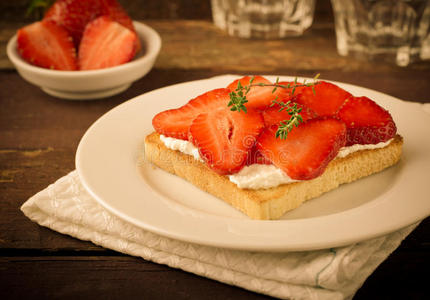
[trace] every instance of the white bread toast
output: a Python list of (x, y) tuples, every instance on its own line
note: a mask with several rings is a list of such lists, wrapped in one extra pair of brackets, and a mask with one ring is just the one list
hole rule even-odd
[(277, 219), (287, 212), (298, 207), (305, 201), (319, 196), (324, 193), (337, 188), (340, 184), (352, 182), (358, 179), (381, 171), (393, 165), (399, 161), (402, 151), (403, 138), (397, 134), (390, 144), (382, 148), (357, 151), (343, 158), (337, 158), (331, 161), (322, 175), (311, 180), (290, 183), (267, 189), (253, 190), (239, 188), (225, 176), (220, 175), (211, 170), (203, 163), (186, 154), (167, 148), (160, 139), (159, 134), (155, 132), (145, 138), (145, 158), (162, 169), (185, 179), (201, 189), (227, 202), (253, 219)]

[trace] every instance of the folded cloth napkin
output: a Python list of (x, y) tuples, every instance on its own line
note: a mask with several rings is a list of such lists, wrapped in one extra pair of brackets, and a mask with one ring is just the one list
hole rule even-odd
[[(280, 298), (297, 299), (351, 299), (367, 278), (383, 260), (399, 246), (402, 241), (418, 224), (414, 224), (384, 236), (342, 247), (312, 251), (272, 253), (242, 251), (205, 246), (175, 240), (149, 232), (126, 222), (107, 211), (95, 201), (83, 187), (75, 170), (31, 198), (22, 205), (21, 209), (27, 217), (41, 225), (82, 240), (88, 240), (98, 245), (131, 255), (141, 257), (147, 260), (177, 268), (242, 288)], [(410, 103), (423, 108), (426, 112), (430, 113), (430, 104)]]
[(343, 247), (312, 251), (275, 253), (251, 252), (212, 247), (188, 243), (161, 236), (139, 228), (113, 215), (97, 203), (83, 187), (76, 171), (72, 171), (44, 190), (35, 195), (22, 205), (21, 209), (27, 217), (41, 225), (82, 240), (91, 241), (95, 244), (127, 254), (141, 257), (147, 260), (177, 268), (242, 288), (280, 298), (299, 299), (350, 299), (366, 279), (387, 256), (398, 247), (402, 240), (415, 228), (417, 224), (412, 225), (388, 235)]

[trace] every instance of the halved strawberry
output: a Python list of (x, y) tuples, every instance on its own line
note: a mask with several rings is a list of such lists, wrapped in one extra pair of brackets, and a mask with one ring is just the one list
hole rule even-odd
[(134, 32), (123, 26), (117, 22), (113, 21), (110, 17), (102, 16), (92, 21), (86, 26), (79, 49), (79, 66), (81, 70), (88, 70), (104, 68), (116, 66), (130, 61), (136, 53), (136, 48), (137, 36)]
[[(275, 99), (280, 100), (284, 99), (288, 94), (288, 90), (281, 88), (277, 88), (273, 93), (274, 87), (272, 86), (253, 86), (249, 91), (246, 96), (248, 103), (244, 104), (248, 108), (261, 110), (267, 108)], [(230, 83), (227, 87), (230, 91), (236, 91), (239, 81), (242, 86), (249, 85), (252, 78), (254, 77), (252, 84), (256, 84), (260, 83), (267, 84), (272, 84), (272, 82), (265, 78), (261, 76), (245, 76)]]
[[(101, 3), (101, 15), (106, 15), (110, 17), (110, 18), (131, 30), (136, 33), (132, 20), (124, 9), (121, 5), (117, 0), (99, 0)], [(135, 48), (136, 53), (141, 50), (141, 46), (140, 41), (138, 38), (135, 45), (136, 46), (136, 50)]]
[(101, 0), (57, 0), (47, 11), (44, 16), (44, 20), (50, 20), (65, 28), (69, 32), (73, 39), (76, 47), (78, 47), (82, 37), (82, 35), (87, 24), (94, 19), (101, 15)]
[(71, 38), (65, 29), (52, 22), (46, 21), (33, 23), (18, 30), (17, 37), (17, 47), (21, 57), (30, 63), (40, 67), (59, 70), (77, 70), (78, 66), (77, 67), (76, 51)]
[(340, 148), (344, 146), (346, 141), (346, 127), (343, 122), (334, 118), (315, 118), (303, 123), (298, 127), (293, 129), (288, 135), (286, 139), (275, 138), (277, 126), (273, 126), (265, 129), (260, 135), (257, 142), (257, 148), (265, 157), (282, 170), (293, 179), (302, 180), (307, 180), (312, 179), (322, 174), (330, 161), (336, 156)]
[(190, 127), (190, 140), (199, 150), (200, 155), (210, 168), (219, 174), (231, 174), (239, 171), (245, 165), (249, 151), (254, 145), (257, 137), (263, 128), (264, 123), (260, 113), (254, 110), (250, 110), (246, 113), (240, 112), (234, 112), (227, 110), (213, 110), (199, 115), (195, 118)]
[[(117, 0), (57, 0), (47, 11), (44, 16), (44, 20), (50, 20), (64, 27), (69, 32), (73, 39), (76, 47), (78, 48), (84, 32), (86, 25), (98, 17), (105, 15), (134, 32), (136, 32), (131, 19)], [(138, 39), (136, 46), (137, 46), (137, 52), (140, 48), (140, 43)]]
[(191, 100), (186, 104), (180, 108), (163, 111), (154, 116), (152, 122), (153, 128), (159, 133), (171, 137), (179, 139), (188, 140), (188, 133), (192, 122), (198, 115), (202, 113), (220, 109), (228, 110), (227, 105), (229, 101), (229, 90), (225, 89), (216, 89), (205, 93)]
[[(265, 127), (269, 127), (273, 125), (279, 125), (280, 121), (290, 120), (291, 116), (286, 109), (279, 111), (281, 109), (280, 105), (276, 104), (275, 105), (266, 109), (262, 113), (264, 119)], [(288, 105), (289, 107), (293, 107), (295, 103), (300, 110), (301, 108), (300, 116), (302, 117), (302, 121), (305, 122), (310, 119), (317, 117), (317, 115), (310, 109), (303, 105), (294, 102), (290, 102)]]
[(320, 81), (314, 85), (315, 95), (311, 87), (297, 87), (294, 93), (296, 102), (304, 105), (312, 110), (320, 116), (332, 116), (338, 111), (340, 107), (351, 94), (334, 84), (324, 81)]
[(355, 144), (375, 144), (387, 141), (396, 135), (397, 129), (395, 124), (389, 112), (367, 97), (350, 97), (345, 102), (340, 109), (337, 115), (347, 125), (347, 146)]
[(246, 165), (259, 164), (265, 164), (269, 165), (273, 163), (272, 162), (264, 157), (259, 150), (258, 151), (256, 145), (254, 145), (249, 151), (246, 163)]

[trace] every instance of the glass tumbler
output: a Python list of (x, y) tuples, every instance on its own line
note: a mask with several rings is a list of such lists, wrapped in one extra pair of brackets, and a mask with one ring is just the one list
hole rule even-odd
[(244, 38), (271, 39), (277, 39), (292, 36), (297, 36), (301, 34), (312, 25), (315, 6), (315, 0), (211, 0), (212, 12), (214, 23), (217, 27), (227, 31), (229, 35)]
[(331, 0), (334, 13), (337, 48), (339, 54), (344, 56), (349, 55), (363, 57), (373, 60), (383, 60), (393, 62), (400, 66), (406, 66), (417, 60), (430, 58), (430, 40), (429, 36), (430, 14), (430, 0)]

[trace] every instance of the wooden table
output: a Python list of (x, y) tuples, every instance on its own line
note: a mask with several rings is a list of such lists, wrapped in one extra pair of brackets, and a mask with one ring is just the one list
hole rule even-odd
[[(315, 25), (301, 37), (274, 41), (250, 41), (230, 37), (213, 26), (210, 20), (173, 20), (149, 19), (144, 22), (159, 32), (163, 41), (162, 50), (153, 70), (124, 93), (107, 99), (95, 101), (67, 101), (53, 98), (25, 81), (19, 76), (5, 56), (4, 47), (7, 40), (23, 22), (3, 22), (0, 27), (0, 261), (0, 298), (93, 298), (99, 296), (111, 298), (178, 299), (200, 298), (221, 299), (262, 299), (267, 297), (181, 271), (102, 248), (58, 233), (32, 223), (18, 209), (28, 198), (74, 169), (75, 152), (80, 139), (88, 127), (108, 110), (131, 98), (154, 89), (185, 81), (204, 78), (226, 73), (312, 76), (320, 72), (322, 78), (341, 81), (377, 90), (405, 100), (424, 102), (430, 102), (430, 62), (420, 62), (403, 69), (380, 62), (369, 62), (341, 57), (336, 52), (332, 18), (325, 16), (315, 20)], [(422, 299), (428, 296), (428, 272), (430, 265), (430, 220), (426, 218), (402, 244), (367, 280), (354, 299)]]

